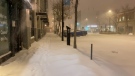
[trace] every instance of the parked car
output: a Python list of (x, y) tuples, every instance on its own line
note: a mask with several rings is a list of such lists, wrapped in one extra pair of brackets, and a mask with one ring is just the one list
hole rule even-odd
[(87, 35), (87, 31), (81, 31), (82, 34), (80, 35), (85, 36)]
[[(85, 31), (77, 30), (76, 32), (76, 36), (86, 36), (87, 35), (87, 31)], [(74, 35), (74, 30), (71, 30), (70, 35), (72, 38)], [(65, 38), (66, 36), (67, 38), (67, 30), (64, 30), (64, 34), (63, 32)]]

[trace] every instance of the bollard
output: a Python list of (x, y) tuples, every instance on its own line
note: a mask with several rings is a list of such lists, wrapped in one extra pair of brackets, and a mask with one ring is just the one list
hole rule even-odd
[(91, 59), (92, 61), (93, 53), (93, 44), (91, 44)]

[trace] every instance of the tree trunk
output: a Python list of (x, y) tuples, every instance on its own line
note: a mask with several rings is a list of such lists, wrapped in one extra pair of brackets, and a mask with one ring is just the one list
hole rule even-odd
[(125, 34), (128, 34), (128, 20), (126, 18), (125, 25)]
[(128, 20), (126, 23), (126, 34), (128, 34)]
[(64, 41), (63, 30), (64, 32), (64, 5), (63, 0), (62, 1), (62, 32), (61, 33), (62, 41)]
[(77, 10), (78, 4), (78, 0), (76, 0), (75, 9), (75, 19), (74, 32), (74, 48), (77, 48), (76, 37), (77, 24)]
[(54, 34), (56, 34), (57, 28), (55, 18), (56, 20), (55, 15), (56, 14), (52, 14), (54, 15)]
[(59, 36), (61, 36), (61, 29), (60, 20), (59, 23)]

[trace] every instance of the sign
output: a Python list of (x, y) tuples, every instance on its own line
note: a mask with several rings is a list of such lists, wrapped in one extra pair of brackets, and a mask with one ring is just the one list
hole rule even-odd
[(15, 27), (15, 21), (12, 21), (12, 27)]
[(40, 13), (36, 13), (36, 15), (47, 15), (47, 13), (45, 12), (38, 12)]
[(64, 0), (64, 5), (70, 5), (70, 0)]

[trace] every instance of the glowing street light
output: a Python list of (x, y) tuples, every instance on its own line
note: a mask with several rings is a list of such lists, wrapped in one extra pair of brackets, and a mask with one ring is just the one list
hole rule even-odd
[(107, 11), (110, 13), (113, 11), (111, 10)]
[(109, 32), (111, 27), (110, 21), (110, 17), (112, 13), (112, 10), (110, 10), (108, 11), (109, 19)]
[(84, 19), (86, 20), (86, 26), (87, 24), (88, 18)]
[(87, 21), (88, 21), (88, 18), (84, 19)]

